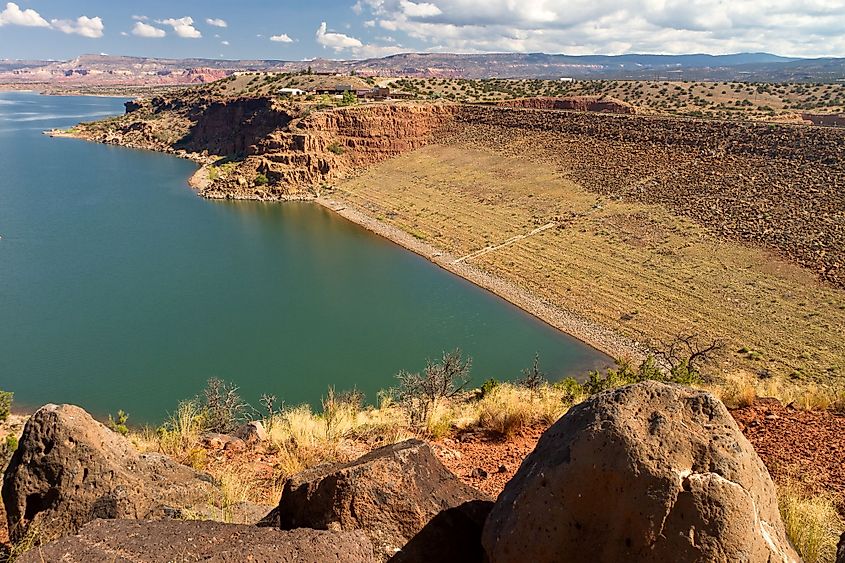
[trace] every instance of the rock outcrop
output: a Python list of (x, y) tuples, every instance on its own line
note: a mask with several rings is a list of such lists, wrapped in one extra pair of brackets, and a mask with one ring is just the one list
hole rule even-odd
[(799, 560), (784, 531), (771, 478), (749, 442), (742, 435), (724, 405), (709, 393), (653, 382), (644, 382), (596, 395), (572, 409), (541, 437), (536, 447), (500, 495), (485, 524), (482, 542), (491, 563), (531, 561), (625, 561), (790, 562)]
[(503, 107), (530, 109), (555, 110), (565, 110), (587, 112), (630, 114), (636, 113), (635, 107), (626, 102), (612, 97), (596, 96), (570, 96), (568, 97), (538, 97), (522, 98), (497, 102), (494, 104)]
[(836, 563), (845, 563), (845, 532), (843, 532), (838, 543), (836, 561)]
[[(337, 530), (363, 530), (373, 542), (377, 557), (383, 560), (395, 555), (439, 514), (472, 501), (488, 501), (485, 495), (464, 484), (435, 457), (428, 445), (418, 440), (408, 441), (380, 448), (350, 463), (317, 468), (292, 477), (285, 483), (278, 508), (274, 516), (282, 529), (306, 528)], [(450, 531), (471, 530), (473, 517), (482, 507), (466, 507), (466, 516), (441, 517), (442, 522), (464, 522), (456, 527), (443, 526), (435, 536), (442, 542), (442, 552), (448, 552), (450, 547), (461, 542), (470, 542), (472, 538), (450, 535)]]
[(77, 532), (84, 524), (98, 518), (158, 519), (180, 514), (180, 509), (204, 507), (212, 496), (213, 487), (209, 478), (160, 454), (138, 454), (128, 440), (96, 421), (81, 408), (70, 405), (46, 405), (33, 414), (26, 424), (19, 446), (5, 473), (2, 490), (9, 528), (13, 539), (20, 537), (31, 523), (38, 526), (40, 537), (47, 540)]
[(369, 563), (373, 561), (373, 549), (367, 537), (361, 532), (334, 532), (302, 529), (291, 531), (284, 531), (206, 521), (163, 521), (97, 520), (84, 526), (77, 535), (63, 538), (41, 547), (36, 547), (17, 560), (21, 563), (61, 562), (66, 563), (169, 563), (175, 561), (201, 561), (222, 563), (261, 562), (305, 563)]

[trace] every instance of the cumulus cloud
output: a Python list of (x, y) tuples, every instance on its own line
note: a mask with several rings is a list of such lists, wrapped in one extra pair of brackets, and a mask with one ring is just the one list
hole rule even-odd
[(137, 21), (132, 30), (132, 34), (139, 37), (148, 38), (162, 38), (166, 36), (165, 30), (153, 26), (139, 21)]
[(81, 16), (74, 20), (62, 20), (54, 19), (50, 22), (52, 27), (67, 34), (75, 34), (89, 38), (99, 38), (103, 36), (104, 26), (101, 17), (93, 17)]
[(221, 40), (221, 45), (225, 46), (229, 46), (230, 44), (231, 43), (227, 40), (223, 40), (222, 42)]
[(7, 25), (12, 25), (32, 27), (49, 27), (50, 25), (38, 12), (32, 9), (28, 9), (22, 10), (16, 3), (8, 2), (2, 12), (0, 12), (0, 26)]
[(134, 20), (139, 21), (146, 21), (150, 19), (147, 16), (143, 15), (133, 15), (130, 17)]
[(180, 18), (171, 18), (160, 20), (156, 20), (157, 23), (171, 26), (176, 35), (183, 38), (202, 38), (202, 33), (193, 26), (194, 20), (188, 16)]
[(208, 18), (205, 20), (208, 25), (215, 27), (225, 28), (229, 26), (226, 21), (222, 19), (216, 18)]
[(316, 41), (325, 48), (329, 48), (333, 50), (337, 53), (346, 52), (357, 58), (363, 58), (380, 57), (395, 54), (404, 50), (400, 44), (386, 45), (366, 44), (359, 39), (348, 35), (328, 30), (326, 22), (322, 22), (316, 33)]
[(278, 35), (274, 35), (270, 37), (270, 41), (277, 42), (287, 43), (291, 43), (294, 41), (288, 34), (284, 33)]
[(796, 56), (845, 55), (845, 2), (841, 0), (731, 0), (539, 0), (518, 2), (513, 0), (358, 0), (355, 11), (385, 30), (404, 34), (428, 50), (470, 52), (510, 51), (527, 52), (539, 51), (576, 54), (597, 53), (655, 52), (666, 53), (764, 51)]
[(338, 52), (345, 50), (359, 48), (363, 47), (363, 43), (359, 39), (340, 33), (328, 31), (326, 22), (322, 22), (316, 33), (316, 42), (326, 48), (330, 48)]

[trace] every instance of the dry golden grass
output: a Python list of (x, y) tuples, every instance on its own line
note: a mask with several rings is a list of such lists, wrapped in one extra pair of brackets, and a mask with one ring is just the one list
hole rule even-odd
[(780, 511), (789, 537), (799, 554), (806, 563), (833, 563), (835, 559), (837, 543), (845, 525), (841, 518), (833, 501), (827, 497), (809, 495), (805, 493), (799, 484), (793, 481), (786, 481), (778, 485), (778, 496)]
[(606, 199), (586, 191), (534, 154), (538, 152), (528, 139), (503, 139), (499, 150), (433, 145), (372, 167), (361, 176), (339, 183), (333, 196), (407, 232), (415, 233), (436, 247), (458, 257), (526, 233), (556, 217), (563, 219), (562, 225), (467, 261), (565, 310), (572, 311), (601, 326), (609, 327), (635, 341), (653, 344), (669, 341), (678, 334), (696, 332), (704, 339), (718, 337), (727, 342), (718, 363), (726, 373), (740, 369), (755, 373), (765, 370), (776, 376), (827, 382), (845, 374), (845, 341), (838, 336), (845, 332), (845, 291), (822, 285), (813, 274), (766, 251), (715, 238), (702, 227), (656, 206)]
[[(551, 425), (566, 412), (572, 404), (564, 391), (544, 384), (537, 391), (505, 383), (497, 386), (478, 401), (475, 425), (481, 428), (492, 431), (509, 438), (526, 427), (538, 425)], [(575, 402), (585, 399), (583, 395), (576, 398)]]

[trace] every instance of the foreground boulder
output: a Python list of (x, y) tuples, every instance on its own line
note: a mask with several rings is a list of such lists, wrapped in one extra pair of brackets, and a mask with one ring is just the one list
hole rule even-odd
[(16, 561), (20, 563), (60, 562), (65, 563), (168, 563), (176, 561), (241, 562), (321, 563), (330, 561), (340, 563), (369, 563), (373, 561), (373, 549), (366, 535), (361, 532), (332, 532), (302, 529), (293, 531), (284, 531), (206, 521), (163, 521), (97, 520), (84, 526), (76, 536), (68, 536), (41, 547), (34, 548)]
[(491, 563), (566, 561), (633, 561), (782, 562), (799, 560), (784, 531), (771, 477), (748, 441), (742, 435), (724, 405), (709, 393), (655, 382), (645, 382), (598, 394), (572, 409), (545, 433), (502, 492), (486, 522), (481, 540)]
[(837, 551), (836, 563), (845, 563), (845, 532), (843, 532), (840, 537), (838, 544)]
[(138, 454), (128, 440), (96, 421), (81, 408), (70, 405), (46, 405), (37, 411), (28, 421), (17, 449), (5, 473), (2, 490), (9, 528), (13, 539), (21, 537), (30, 523), (37, 525), (40, 537), (47, 540), (77, 532), (86, 522), (99, 518), (157, 519), (178, 515), (182, 509), (206, 506), (214, 490), (209, 478), (158, 454)]
[[(363, 530), (372, 540), (378, 558), (383, 560), (395, 555), (440, 513), (472, 501), (490, 501), (485, 495), (464, 484), (435, 457), (428, 445), (418, 440), (410, 440), (377, 449), (353, 462), (317, 468), (294, 476), (285, 483), (278, 508), (271, 517), (283, 530), (303, 527), (328, 530)], [(441, 519), (443, 523), (462, 522), (456, 529), (444, 525), (435, 536), (444, 548), (457, 542), (469, 542), (473, 539), (459, 533), (459, 537), (450, 537), (450, 533), (458, 528), (465, 531), (472, 528), (472, 516)], [(479, 542), (480, 525), (474, 542)], [(476, 514), (479, 510), (469, 510), (466, 514)]]

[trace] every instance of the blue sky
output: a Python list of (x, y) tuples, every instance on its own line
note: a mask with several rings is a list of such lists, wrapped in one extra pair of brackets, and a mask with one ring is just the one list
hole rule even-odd
[(253, 58), (297, 60), (316, 57), (339, 58), (362, 58), (402, 52), (542, 52), (577, 54), (666, 53), (766, 51), (789, 56), (845, 56), (845, 0), (317, 0), (299, 1), (239, 0), (185, 0), (130, 2), (119, 0), (0, 0), (0, 58), (71, 58), (83, 52), (162, 57)]

